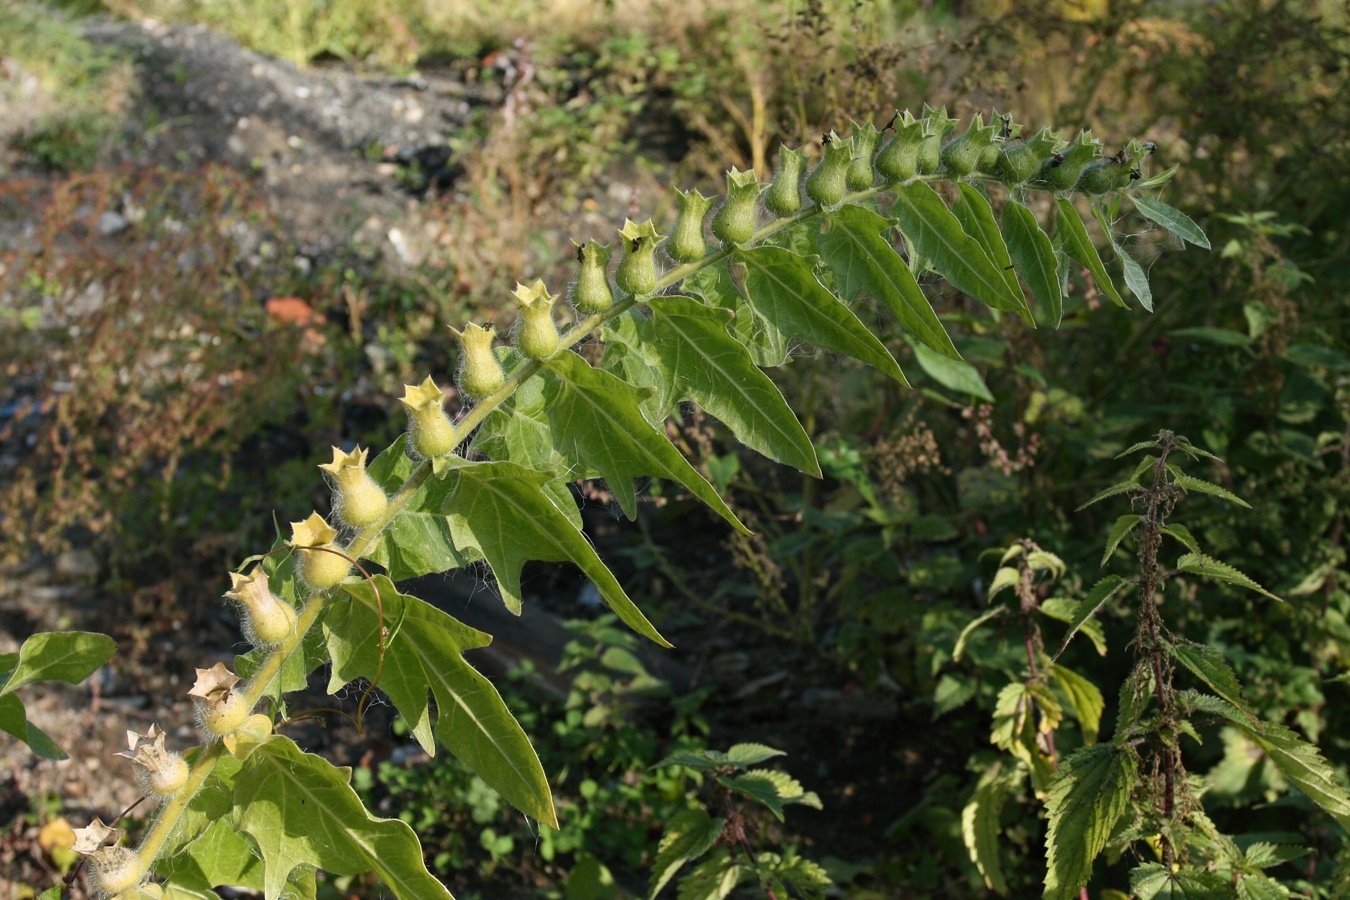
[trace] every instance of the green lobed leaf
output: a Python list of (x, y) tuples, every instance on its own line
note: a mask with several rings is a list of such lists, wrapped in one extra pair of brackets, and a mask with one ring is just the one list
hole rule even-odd
[(1088, 595), (1080, 605), (1075, 619), (1071, 622), (1068, 630), (1053, 658), (1058, 659), (1062, 654), (1070, 641), (1088, 619), (1092, 618), (1104, 604), (1128, 583), (1120, 575), (1109, 575), (1101, 580), (1090, 590)]
[(1046, 874), (1044, 897), (1048, 900), (1075, 900), (1091, 875), (1093, 862), (1104, 847), (1117, 821), (1127, 807), (1136, 776), (1137, 765), (1134, 756), (1126, 749), (1107, 743), (1083, 747), (1061, 760), (1058, 772), (1049, 788), (1046, 803), (1050, 820), (1046, 840), (1048, 869)]
[(1063, 299), (1054, 248), (1049, 237), (1041, 228), (1034, 214), (1025, 206), (1010, 199), (1004, 206), (1002, 222), (1003, 235), (1008, 251), (1017, 271), (1030, 288), (1038, 303), (1043, 305), (1045, 323), (1055, 328), (1059, 328), (1062, 318)]
[(1119, 307), (1128, 308), (1109, 276), (1077, 210), (1069, 199), (1056, 197), (1057, 217), (1056, 236), (1065, 252), (1082, 265), (1091, 273), (1100, 291), (1105, 294)]
[(896, 361), (881, 341), (874, 336), (848, 307), (819, 282), (808, 258), (774, 247), (762, 246), (752, 250), (737, 250), (734, 260), (745, 267), (745, 298), (767, 328), (776, 332), (784, 338), (797, 337), (869, 364), (901, 383), (908, 384)]
[(1051, 665), (1051, 675), (1069, 700), (1069, 705), (1080, 725), (1084, 738), (1084, 743), (1090, 745), (1096, 742), (1104, 709), (1104, 698), (1099, 688), (1085, 677), (1062, 666)]
[(685, 864), (701, 856), (714, 846), (725, 825), (725, 819), (711, 817), (702, 809), (682, 810), (671, 818), (661, 839), (656, 856), (652, 863), (652, 878), (648, 897), (655, 898)]
[(1187, 491), (1193, 491), (1218, 497), (1227, 500), (1247, 509), (1251, 508), (1249, 504), (1234, 494), (1218, 485), (1203, 480), (1174, 470), (1174, 482), (1180, 487)]
[(1237, 900), (1285, 900), (1293, 896), (1290, 890), (1265, 874), (1245, 873), (1239, 876), (1235, 886)]
[(1132, 202), (1141, 215), (1182, 239), (1205, 249), (1211, 249), (1210, 242), (1198, 225), (1182, 212), (1153, 197), (1136, 193), (1129, 195)]
[[(962, 630), (955, 644), (952, 654), (952, 662), (959, 662), (964, 655), (965, 649), (970, 638), (979, 627), (991, 620), (1008, 612), (1008, 607), (1001, 605), (991, 609), (970, 622)], [(1009, 571), (1005, 569), (1000, 571)]]
[(1284, 602), (1282, 598), (1266, 590), (1251, 578), (1230, 565), (1202, 554), (1187, 553), (1179, 560), (1176, 568), (1178, 572), (1194, 574), (1214, 580), (1236, 585), (1250, 589), (1277, 601)]
[(13, 654), (6, 654), (6, 663), (0, 671), (10, 670), (8, 678), (0, 687), (0, 697), (28, 684), (41, 680), (55, 680), (75, 684), (81, 682), (109, 660), (116, 651), (116, 641), (104, 634), (72, 631), (68, 632), (46, 632), (34, 634), (23, 641), (15, 659)]
[[(451, 539), (448, 522), (441, 510), (444, 500), (445, 483), (433, 479), (419, 487), (404, 507), (384, 529), (365, 554), (366, 558), (384, 567), (393, 580), (404, 580), (426, 574), (439, 573), (466, 565), (466, 561)], [(407, 456), (407, 435), (403, 434), (368, 466), (368, 474), (387, 492), (392, 493), (400, 487), (418, 465)]]
[[(436, 737), (505, 799), (526, 814), (556, 828), (557, 822), (547, 778), (529, 741), (493, 685), (464, 660), (463, 652), (489, 645), (492, 637), (465, 625), (419, 599), (399, 593), (387, 576), (374, 576), (376, 593), (364, 582), (342, 585), (353, 602), (335, 609), (323, 625), (333, 663), (328, 692), (333, 693), (358, 677), (375, 681), (410, 725), (427, 752), (434, 755), (435, 745), (428, 740), (428, 692), (435, 698), (438, 715), (434, 731)], [(380, 607), (386, 620), (401, 621), (397, 633), (387, 638), (383, 660), (379, 656)]]
[(729, 270), (729, 261), (725, 260), (715, 265), (706, 267), (686, 277), (681, 283), (681, 289), (700, 298), (709, 305), (727, 310), (734, 315), (728, 330), (736, 340), (747, 348), (755, 365), (762, 367), (778, 367), (789, 361), (788, 337), (769, 323), (746, 300), (734, 283)]
[(923, 371), (943, 386), (955, 392), (970, 395), (990, 403), (994, 403), (994, 397), (977, 369), (969, 363), (962, 360), (949, 358), (936, 353), (906, 336), (914, 351), (916, 360)]
[(351, 769), (338, 769), (321, 757), (302, 752), (289, 738), (275, 735), (251, 754), (235, 777), (234, 826), (247, 835), (261, 854), (265, 868), (264, 891), (267, 900), (280, 897), (294, 868), (309, 864), (339, 876), (376, 872), (396, 897), (406, 900), (430, 900), (437, 897), (450, 898), (450, 892), (426, 871), (418, 838), (407, 822), (372, 817), (348, 782)]
[(780, 822), (784, 819), (784, 806), (799, 804), (821, 809), (821, 802), (815, 793), (805, 791), (797, 780), (786, 773), (772, 770), (756, 769), (730, 777), (719, 776), (717, 780), (728, 789), (745, 795), (769, 809)]
[(1129, 514), (1118, 518), (1110, 530), (1101, 561), (1101, 566), (1105, 565), (1121, 542), (1143, 518), (1136, 514)]
[(822, 258), (834, 273), (838, 281), (840, 296), (850, 301), (860, 294), (869, 295), (885, 303), (904, 327), (936, 355), (959, 360), (960, 355), (917, 282), (907, 263), (899, 256), (883, 234), (892, 227), (890, 222), (873, 211), (857, 205), (847, 205), (827, 217), (829, 228), (818, 236), (817, 245)]
[(1241, 685), (1232, 669), (1224, 658), (1222, 651), (1215, 647), (1186, 643), (1172, 644), (1167, 642), (1166, 647), (1169, 653), (1189, 671), (1211, 688), (1214, 692), (1254, 721), (1257, 717), (1243, 697)]
[(999, 820), (1003, 806), (1015, 790), (1020, 777), (1002, 776), (983, 780), (961, 812), (962, 835), (971, 860), (976, 866), (987, 887), (1002, 896), (1006, 896), (1009, 890), (999, 857), (1001, 832)]
[(996, 218), (987, 198), (973, 186), (965, 182), (957, 182), (958, 193), (952, 204), (952, 210), (965, 232), (977, 241), (988, 257), (999, 269), (1012, 294), (1021, 295), (1022, 291), (1007, 245), (999, 229)]
[(933, 189), (923, 182), (913, 182), (896, 188), (891, 210), (897, 217), (900, 229), (918, 254), (931, 261), (934, 268), (954, 287), (995, 309), (1016, 313), (1034, 326), (1034, 322), (1020, 289), (1012, 290), (1001, 269), (992, 261), (978, 242), (963, 230), (959, 221)]
[(684, 486), (743, 534), (750, 534), (713, 488), (678, 451), (662, 431), (658, 430), (644, 418), (638, 406), (645, 397), (644, 392), (594, 367), (569, 350), (555, 356), (545, 365), (557, 377), (546, 391), (552, 444), (567, 460), (581, 462), (598, 470), (628, 518), (636, 516), (636, 495), (633, 482), (636, 477), (650, 475), (670, 479)]
[(730, 314), (683, 296), (652, 297), (648, 302), (653, 317), (640, 326), (641, 352), (653, 368), (664, 375), (660, 408), (667, 409), (680, 400), (691, 400), (727, 426), (740, 441), (768, 458), (794, 466), (809, 475), (821, 477), (813, 444), (775, 384), (755, 366), (747, 350), (725, 330)]
[(1247, 846), (1244, 852), (1245, 863), (1254, 867), (1264, 869), (1307, 856), (1310, 851), (1307, 847), (1287, 844), (1278, 844), (1265, 841), (1258, 841)]
[(1131, 870), (1130, 880), (1132, 895), (1139, 900), (1232, 900), (1235, 892), (1230, 879), (1218, 873), (1192, 868), (1183, 868), (1173, 872), (1158, 863), (1148, 863)]

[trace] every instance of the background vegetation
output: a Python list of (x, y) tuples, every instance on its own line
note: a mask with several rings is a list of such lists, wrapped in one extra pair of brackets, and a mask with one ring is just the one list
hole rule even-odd
[[(383, 397), (453, 364), (443, 322), (500, 317), (511, 283), (566, 272), (574, 231), (559, 226), (592, 208), (616, 169), (711, 192), (729, 163), (768, 174), (780, 143), (819, 153), (821, 135), (929, 102), (962, 117), (991, 107), (1063, 131), (1089, 126), (1111, 146), (1135, 134), (1158, 144), (1153, 168), (1181, 167), (1164, 196), (1203, 226), (1215, 251), (1181, 250), (1165, 233), (1137, 221), (1125, 246), (1150, 269), (1155, 311), (1105, 312), (1089, 277), (1075, 277), (1060, 331), (1016, 329), (954, 301), (940, 307), (961, 351), (985, 382), (963, 391), (930, 376), (903, 393), (875, 373), (803, 353), (781, 375), (818, 447), (826, 479), (812, 482), (746, 453), (692, 409), (680, 429), (684, 447), (757, 534), (716, 535), (653, 487), (636, 530), (615, 529), (591, 489), (591, 531), (624, 579), (689, 647), (712, 642), (699, 678), (654, 678), (614, 630), (590, 623), (557, 673), (515, 672), (516, 707), (557, 782), (563, 831), (536, 834), (452, 761), (410, 765), (392, 755), (357, 770), (361, 789), (429, 835), (428, 852), (465, 894), (602, 896), (641, 887), (664, 822), (698, 798), (695, 775), (655, 764), (679, 747), (731, 745), (759, 695), (801, 707), (857, 696), (859, 710), (834, 733), (899, 736), (876, 765), (889, 774), (866, 806), (844, 793), (851, 779), (793, 768), (820, 748), (789, 747), (788, 767), (826, 806), (765, 823), (763, 839), (802, 846), (853, 896), (978, 896), (989, 888), (962, 841), (962, 811), (998, 752), (986, 739), (999, 690), (1025, 659), (1018, 636), (983, 631), (957, 659), (957, 636), (980, 611), (995, 565), (984, 553), (1027, 538), (1064, 560), (1067, 573), (1038, 595), (1079, 599), (1099, 576), (1103, 540), (1120, 509), (1075, 509), (1134, 465), (1114, 455), (1166, 426), (1225, 459), (1206, 474), (1254, 506), (1191, 503), (1186, 522), (1207, 548), (1290, 601), (1276, 606), (1259, 595), (1178, 582), (1165, 597), (1174, 632), (1222, 648), (1257, 711), (1316, 740), (1345, 780), (1350, 741), (1344, 682), (1350, 638), (1344, 514), (1350, 498), (1350, 234), (1344, 212), (1350, 205), (1350, 35), (1344, 7), (1275, 0), (1021, 4), (716, 0), (636, 3), (569, 0), (483, 4), (404, 0), (375, 7), (352, 0), (108, 0), (102, 5), (12, 3), (0, 19), (2, 132), (17, 160), (0, 197), (41, 211), (35, 251), (0, 250), (0, 549), (10, 564), (30, 567), (75, 545), (94, 548), (110, 592), (152, 598), (160, 616), (200, 615), (203, 572), (212, 579), (270, 531), (267, 509), (295, 518), (309, 503), (310, 467), (330, 443), (387, 441), (402, 425)], [(496, 79), (503, 53), (533, 68), (516, 117), (492, 110), (450, 144), (464, 171), (452, 192), (424, 194), (425, 216), (443, 220), (451, 238), (416, 271), (339, 258), (299, 274), (222, 237), (244, 219), (286, 245), (248, 175), (100, 168), (131, 96), (129, 62), (93, 50), (78, 29), (91, 13), (201, 23), (294, 63), (404, 74), (436, 66)], [(1186, 751), (1208, 812), (1221, 827), (1309, 845), (1315, 852), (1271, 870), (1289, 890), (1329, 897), (1344, 889), (1346, 834), (1287, 786), (1236, 731), (1217, 727)], [(1040, 881), (1041, 806), (1028, 789), (1002, 809), (1007, 889), (1016, 897)], [(1080, 639), (1065, 660), (1104, 686), (1124, 679), (1130, 625), (1107, 607), (1104, 657)], [(73, 252), (91, 212), (146, 209), (131, 247), (116, 256)], [(310, 332), (276, 326), (255, 296), (333, 297)], [(1126, 889), (1119, 866), (1102, 870), (1092, 892)], [(89, 321), (90, 290), (107, 298)], [(903, 365), (919, 351), (893, 346)]]

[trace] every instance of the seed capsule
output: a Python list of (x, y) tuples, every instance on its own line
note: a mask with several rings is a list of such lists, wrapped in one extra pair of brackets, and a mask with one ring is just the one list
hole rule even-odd
[(1024, 183), (1039, 171), (1043, 165), (1052, 158), (1065, 142), (1047, 128), (1042, 128), (1039, 132), (1027, 141), (1003, 148), (1000, 152), (994, 171), (1007, 186), (1014, 186)]
[(707, 252), (707, 245), (704, 235), (704, 220), (715, 199), (703, 196), (697, 189), (689, 192), (677, 191), (679, 211), (673, 231), (663, 245), (668, 256), (677, 263), (688, 263), (701, 259)]
[(366, 470), (367, 449), (358, 448), (349, 454), (334, 446), (332, 463), (322, 464), (318, 467), (330, 476), (334, 485), (334, 509), (340, 521), (350, 527), (363, 527), (377, 522), (387, 509), (387, 497), (384, 491), (370, 476)]
[(543, 360), (551, 356), (557, 351), (559, 335), (551, 313), (554, 300), (541, 280), (537, 280), (529, 286), (518, 283), (514, 295), (518, 305), (519, 315), (514, 332), (515, 343), (518, 350), (529, 359)]
[(1018, 137), (1021, 132), (1021, 126), (1014, 122), (1011, 115), (1000, 114), (996, 110), (992, 112), (991, 125), (995, 130), (992, 143), (983, 151), (977, 166), (977, 171), (992, 174), (996, 172), (1002, 149), (1008, 141)]
[(584, 317), (606, 311), (614, 304), (614, 294), (608, 278), (607, 269), (611, 254), (610, 247), (591, 240), (586, 245), (577, 245), (578, 274), (569, 287), (569, 298), (576, 310)]
[(130, 759), (137, 768), (138, 774), (144, 786), (153, 794), (161, 799), (170, 797), (181, 789), (189, 774), (188, 766), (181, 756), (165, 749), (165, 733), (153, 723), (145, 736), (128, 731), (127, 736), (129, 749), (114, 754)]
[(763, 197), (763, 204), (766, 210), (776, 218), (784, 218), (792, 215), (799, 211), (802, 205), (801, 194), (801, 179), (804, 168), (805, 154), (800, 150), (791, 150), (780, 144), (778, 156), (778, 168), (772, 183)]
[(461, 348), (457, 381), (460, 392), (471, 399), (482, 399), (500, 388), (505, 378), (503, 370), (492, 349), (496, 331), (490, 326), (485, 328), (469, 322), (462, 332), (449, 328), (459, 342)]
[(1070, 190), (1075, 186), (1084, 168), (1091, 162), (1100, 156), (1100, 141), (1093, 139), (1090, 131), (1082, 131), (1072, 144), (1042, 164), (1036, 182), (1054, 190)]
[(957, 120), (948, 117), (945, 107), (934, 110), (925, 103), (922, 121), (924, 125), (924, 138), (920, 143), (916, 163), (916, 174), (925, 175), (936, 173), (941, 163), (941, 149), (943, 140), (956, 126)]
[(876, 179), (873, 167), (873, 158), (880, 141), (880, 132), (869, 123), (862, 125), (851, 121), (851, 133), (853, 145), (853, 156), (846, 174), (846, 185), (849, 191), (861, 191), (871, 187)]
[(445, 394), (428, 375), (420, 386), (405, 385), (405, 395), (401, 400), (409, 416), (410, 434), (413, 450), (425, 457), (441, 456), (452, 451), (459, 442), (454, 428), (444, 410)]
[(200, 724), (209, 735), (216, 737), (231, 733), (241, 725), (251, 711), (244, 694), (236, 689), (241, 679), (226, 668), (223, 662), (218, 662), (210, 669), (196, 669), (197, 679), (189, 694), (196, 702)]
[(925, 137), (925, 120), (916, 120), (907, 109), (898, 116), (894, 124), (895, 134), (893, 138), (876, 157), (875, 166), (880, 177), (890, 185), (908, 180), (916, 174), (920, 147)]
[(805, 190), (808, 197), (821, 206), (833, 206), (839, 203), (847, 191), (847, 179), (848, 171), (853, 159), (853, 140), (840, 138), (832, 131), (824, 140), (824, 155), (807, 179), (805, 185)]
[(727, 175), (727, 199), (714, 216), (711, 225), (712, 234), (725, 244), (742, 244), (751, 241), (755, 228), (755, 204), (764, 186), (758, 183), (754, 170), (742, 172), (733, 167)]
[(276, 646), (294, 635), (296, 624), (295, 608), (271, 592), (266, 573), (259, 567), (255, 567), (250, 575), (246, 576), (230, 572), (232, 588), (224, 594), (225, 598), (239, 603), (242, 608), (244, 631), (250, 642), (257, 646)]
[(292, 540), (288, 543), (300, 553), (300, 577), (314, 591), (327, 590), (339, 584), (350, 572), (351, 564), (335, 541), (338, 533), (315, 511), (304, 522), (292, 522)]
[(651, 294), (656, 288), (659, 276), (655, 258), (655, 251), (662, 236), (656, 230), (653, 222), (649, 219), (640, 225), (627, 220), (619, 233), (622, 239), (624, 253), (616, 271), (616, 281), (620, 289), (634, 296)]
[(987, 150), (994, 146), (995, 127), (984, 125), (982, 114), (976, 114), (964, 134), (946, 145), (941, 152), (941, 160), (950, 174), (958, 178), (963, 178), (975, 171), (981, 159)]

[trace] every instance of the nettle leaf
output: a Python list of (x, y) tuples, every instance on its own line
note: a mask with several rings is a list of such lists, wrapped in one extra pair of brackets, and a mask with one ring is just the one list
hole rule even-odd
[(1182, 212), (1153, 197), (1141, 194), (1130, 194), (1130, 199), (1141, 215), (1159, 225), (1174, 235), (1204, 249), (1211, 249), (1211, 243), (1197, 224)]
[(1046, 842), (1048, 862), (1044, 895), (1047, 900), (1074, 900), (1091, 875), (1092, 865), (1128, 804), (1137, 769), (1135, 758), (1127, 749), (1108, 743), (1083, 747), (1061, 760), (1058, 773), (1049, 788), (1047, 802), (1049, 825)]
[(1207, 685), (1218, 695), (1254, 721), (1258, 718), (1242, 696), (1242, 688), (1235, 674), (1224, 658), (1222, 651), (1215, 647), (1185, 643), (1174, 644), (1166, 643), (1167, 651), (1188, 670)]
[(1139, 489), (1139, 486), (1136, 479), (1132, 479), (1114, 484), (1102, 490), (1088, 501), (1076, 508), (1075, 512), (1080, 511), (1110, 497)]
[(1008, 248), (1000, 232), (996, 218), (987, 198), (971, 185), (964, 182), (957, 182), (958, 194), (951, 207), (964, 231), (978, 242), (989, 258), (999, 269), (1012, 294), (1021, 295), (1021, 289)]
[(819, 282), (807, 258), (775, 247), (764, 246), (751, 250), (738, 250), (734, 255), (735, 261), (745, 267), (745, 297), (767, 328), (774, 330), (783, 338), (796, 337), (867, 363), (904, 385), (908, 384), (896, 361), (881, 341), (872, 334), (849, 308)]
[(1000, 605), (989, 610), (966, 625), (961, 632), (955, 644), (952, 655), (953, 662), (959, 662), (963, 656), (969, 639), (980, 626), (1008, 612), (1008, 607)]
[[(378, 680), (378, 685), (412, 727), (424, 750), (433, 755), (428, 694), (434, 695), (438, 717), (433, 734), (505, 799), (526, 814), (556, 828), (557, 822), (547, 778), (532, 746), (493, 685), (464, 660), (463, 652), (489, 645), (492, 637), (469, 627), (419, 599), (399, 593), (386, 576), (374, 576), (375, 593), (365, 582), (342, 585), (353, 602), (335, 608), (323, 625), (333, 663), (328, 692), (333, 693), (355, 679)], [(386, 638), (383, 660), (379, 656), (379, 629), (393, 620), (399, 623), (398, 631)]]
[(1105, 565), (1117, 548), (1122, 540), (1130, 533), (1137, 524), (1143, 520), (1142, 516), (1134, 514), (1119, 517), (1113, 525), (1109, 533), (1100, 565)]
[(732, 859), (727, 847), (718, 847), (681, 880), (677, 892), (677, 900), (723, 900), (730, 896), (742, 879), (753, 874), (751, 867)]
[(658, 388), (662, 410), (681, 400), (691, 400), (728, 427), (742, 443), (771, 459), (791, 465), (808, 474), (821, 477), (813, 444), (775, 384), (755, 366), (747, 350), (725, 331), (730, 314), (683, 296), (653, 297), (647, 302), (653, 317), (640, 326), (641, 351), (654, 368), (664, 373), (663, 385)]
[(779, 756), (786, 756), (785, 752), (762, 744), (754, 743), (741, 743), (732, 746), (726, 751), (724, 759), (727, 763), (743, 768), (754, 765)]
[(0, 658), (0, 675), (8, 671), (8, 677), (0, 686), (0, 698), (26, 685), (41, 680), (55, 680), (77, 685), (107, 662), (116, 651), (116, 642), (109, 636), (96, 633), (70, 631), (33, 634), (23, 641), (17, 653), (9, 653)]
[(1095, 744), (1100, 727), (1101, 716), (1104, 710), (1104, 698), (1099, 688), (1092, 682), (1083, 676), (1059, 665), (1051, 665), (1051, 674), (1057, 684), (1068, 698), (1070, 707), (1082, 730), (1085, 744)]
[[(449, 532), (448, 521), (442, 512), (445, 486), (442, 481), (430, 479), (414, 492), (405, 506), (383, 530), (364, 556), (384, 568), (394, 580), (404, 580), (426, 574), (439, 573), (466, 565), (467, 561), (455, 546)], [(368, 466), (368, 474), (391, 495), (404, 483), (418, 465), (407, 456), (407, 435), (403, 434)]]
[(1041, 613), (1054, 620), (1070, 624), (1077, 623), (1077, 630), (1087, 636), (1099, 654), (1104, 656), (1107, 652), (1104, 630), (1100, 621), (1095, 616), (1079, 622), (1079, 614), (1083, 606), (1081, 602), (1065, 598), (1048, 598), (1040, 603), (1038, 608)]
[(1070, 627), (1053, 658), (1058, 659), (1072, 638), (1083, 626), (1086, 621), (1096, 615), (1100, 608), (1128, 583), (1120, 575), (1109, 575), (1101, 580), (1090, 590), (1088, 596), (1080, 603), (1076, 616), (1070, 623)]
[(848, 301), (861, 294), (869, 295), (885, 303), (904, 327), (935, 354), (957, 360), (961, 357), (906, 263), (896, 252), (884, 235), (892, 226), (890, 222), (871, 210), (855, 205), (848, 205), (826, 218), (830, 227), (817, 238), (819, 252), (838, 280), (840, 295)]
[(1251, 508), (1249, 504), (1231, 492), (1213, 483), (1173, 470), (1174, 481), (1180, 487), (1187, 491), (1194, 491), (1218, 497), (1227, 500), (1247, 509)]
[(729, 330), (733, 337), (748, 350), (755, 365), (761, 367), (779, 367), (789, 360), (788, 336), (768, 323), (761, 314), (752, 307), (736, 287), (730, 273), (728, 260), (689, 275), (681, 283), (681, 289), (700, 298), (709, 305), (730, 311), (733, 315)]
[(657, 854), (652, 864), (652, 879), (648, 897), (655, 898), (685, 864), (701, 856), (713, 847), (724, 828), (725, 819), (711, 817), (702, 809), (682, 810), (670, 819), (659, 845)]
[(1056, 198), (1057, 218), (1056, 237), (1065, 252), (1088, 270), (1096, 281), (1098, 289), (1108, 296), (1115, 304), (1123, 308), (1128, 308), (1109, 276), (1077, 210), (1068, 198)]
[(962, 812), (962, 836), (972, 861), (979, 871), (987, 887), (1005, 897), (1009, 891), (999, 856), (1001, 830), (999, 826), (999, 819), (1004, 804), (1015, 792), (1021, 776), (1017, 773), (982, 780)]
[(1002, 229), (1008, 251), (1017, 271), (1030, 288), (1033, 296), (1043, 306), (1045, 323), (1055, 328), (1059, 328), (1062, 318), (1063, 297), (1054, 248), (1049, 237), (1041, 228), (1034, 214), (1026, 206), (1010, 199), (1003, 208)]
[(1239, 876), (1236, 885), (1236, 897), (1240, 900), (1286, 900), (1294, 895), (1291, 891), (1275, 880), (1263, 874), (1245, 873)]
[(896, 215), (900, 229), (919, 255), (930, 261), (933, 267), (954, 287), (996, 309), (1016, 313), (1029, 323), (1035, 325), (1020, 289), (1012, 290), (1000, 267), (992, 261), (978, 242), (963, 230), (959, 221), (933, 189), (923, 182), (913, 182), (896, 188), (891, 211)]
[(569, 460), (583, 461), (600, 472), (626, 515), (631, 519), (636, 516), (635, 478), (650, 475), (670, 479), (684, 486), (743, 534), (750, 534), (716, 492), (671, 443), (669, 439), (644, 418), (638, 406), (645, 397), (644, 392), (603, 371), (594, 368), (570, 350), (550, 359), (546, 368), (557, 376), (549, 387), (547, 413), (552, 429), (553, 446)]
[(1159, 531), (1172, 537), (1180, 542), (1193, 553), (1199, 555), (1201, 552), (1197, 541), (1186, 526), (1179, 524), (1167, 526), (1161, 526)]
[(427, 872), (417, 837), (408, 823), (395, 819), (379, 819), (370, 815), (349, 783), (350, 769), (338, 769), (321, 757), (302, 752), (288, 737), (274, 736), (250, 755), (235, 777), (234, 825), (254, 842), (265, 866), (264, 891), (267, 900), (281, 897), (292, 871), (298, 866), (313, 865), (340, 876), (376, 872), (397, 897), (415, 900), (452, 897), (448, 890)]
[(1244, 852), (1244, 861), (1249, 865), (1260, 869), (1269, 868), (1287, 862), (1307, 856), (1310, 852), (1309, 848), (1301, 846), (1288, 844), (1279, 844), (1263, 841), (1258, 841), (1247, 846)]
[(987, 601), (992, 601), (994, 597), (1006, 589), (1018, 585), (1021, 580), (1021, 572), (1015, 568), (1005, 566), (997, 570), (994, 578), (991, 583), (987, 593)]
[(1234, 889), (1230, 879), (1218, 873), (1191, 868), (1170, 871), (1158, 863), (1147, 863), (1132, 870), (1130, 877), (1132, 894), (1139, 900), (1231, 900), (1234, 896)]
[(1203, 554), (1189, 553), (1180, 558), (1176, 568), (1178, 572), (1198, 575), (1214, 580), (1247, 588), (1280, 602), (1285, 602), (1282, 598), (1266, 590), (1251, 578), (1230, 565)]
[(745, 795), (769, 809), (779, 821), (784, 821), (784, 806), (798, 804), (818, 809), (823, 805), (814, 792), (806, 792), (797, 780), (784, 772), (760, 769), (750, 771), (731, 777), (717, 777), (718, 781), (728, 789)]

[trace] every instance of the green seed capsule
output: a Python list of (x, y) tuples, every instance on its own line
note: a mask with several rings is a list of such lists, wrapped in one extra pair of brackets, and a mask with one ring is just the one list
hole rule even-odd
[(876, 157), (875, 164), (878, 174), (888, 185), (905, 181), (913, 177), (916, 173), (920, 145), (924, 139), (925, 122), (913, 118), (912, 114), (907, 110), (897, 116), (895, 124), (895, 136), (881, 151)]
[(934, 174), (941, 165), (941, 149), (943, 140), (956, 126), (957, 120), (949, 118), (944, 107), (935, 110), (925, 105), (923, 118), (924, 128), (924, 138), (920, 143), (916, 165), (916, 173), (922, 175)]
[(663, 245), (670, 258), (678, 263), (688, 263), (702, 258), (707, 252), (707, 244), (704, 237), (703, 224), (706, 215), (713, 203), (713, 198), (705, 197), (695, 190), (688, 192), (678, 192), (679, 213), (672, 233)]
[(801, 194), (801, 178), (804, 167), (805, 154), (800, 150), (791, 150), (780, 144), (778, 158), (778, 168), (773, 181), (763, 197), (763, 204), (766, 210), (776, 218), (784, 218), (792, 215), (799, 211), (802, 205)]
[(1054, 190), (1070, 190), (1075, 186), (1084, 168), (1099, 156), (1100, 141), (1093, 139), (1090, 131), (1083, 131), (1067, 148), (1042, 164), (1036, 181)]
[(616, 271), (616, 281), (620, 289), (635, 296), (650, 294), (655, 290), (659, 279), (659, 274), (655, 259), (655, 252), (661, 237), (650, 219), (640, 225), (626, 220), (624, 228), (620, 230), (624, 253)]
[(503, 370), (492, 349), (496, 331), (491, 325), (485, 328), (470, 322), (461, 333), (450, 326), (450, 331), (457, 337), (461, 348), (457, 383), (461, 392), (470, 399), (477, 400), (486, 397), (501, 387), (505, 379)]
[(520, 312), (514, 335), (517, 348), (527, 358), (538, 360), (546, 359), (557, 351), (559, 340), (558, 331), (552, 318), (551, 311), (554, 300), (541, 280), (536, 280), (531, 286), (518, 284), (514, 294)]
[(880, 132), (870, 124), (861, 125), (851, 121), (851, 130), (854, 156), (849, 166), (846, 177), (847, 188), (851, 191), (861, 191), (871, 187), (876, 179), (873, 167), (873, 158), (880, 141)]
[(840, 138), (832, 131), (824, 140), (824, 156), (806, 180), (805, 187), (807, 196), (820, 206), (832, 206), (840, 202), (847, 191), (847, 174), (853, 158), (853, 141)]
[(1065, 142), (1047, 128), (1042, 128), (1039, 132), (1027, 141), (1003, 148), (999, 154), (997, 163), (993, 171), (1008, 187), (1024, 183), (1039, 171), (1042, 165), (1052, 158)]
[(711, 226), (713, 234), (725, 244), (742, 244), (752, 240), (755, 228), (755, 203), (764, 187), (756, 181), (755, 171), (740, 172), (734, 167), (728, 174), (727, 199), (714, 216)]
[(585, 316), (606, 311), (613, 305), (614, 298), (607, 274), (608, 263), (611, 255), (610, 247), (592, 240), (584, 245), (577, 245), (577, 258), (580, 265), (577, 275), (569, 287), (569, 299), (578, 312)]
[(1094, 195), (1106, 194), (1124, 187), (1129, 184), (1131, 167), (1106, 160), (1091, 163), (1083, 169), (1076, 186), (1078, 190)]
[(1000, 114), (995, 110), (992, 115), (991, 125), (995, 130), (993, 142), (985, 150), (981, 156), (977, 166), (977, 171), (991, 174), (996, 172), (1002, 148), (1011, 140), (1019, 136), (1021, 131), (1021, 126), (1014, 122), (1011, 115)]
[(946, 145), (941, 152), (941, 160), (952, 177), (963, 178), (975, 171), (982, 157), (988, 149), (994, 146), (995, 127), (984, 125), (982, 114), (976, 114), (964, 134)]

